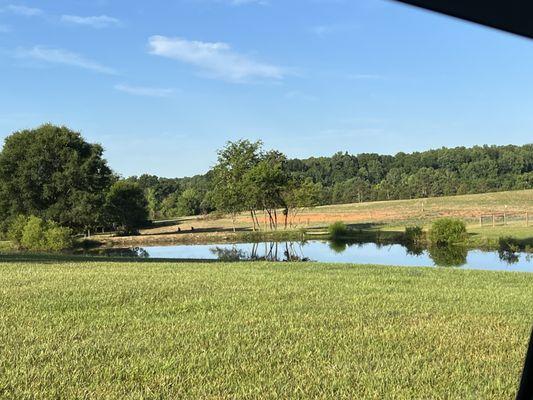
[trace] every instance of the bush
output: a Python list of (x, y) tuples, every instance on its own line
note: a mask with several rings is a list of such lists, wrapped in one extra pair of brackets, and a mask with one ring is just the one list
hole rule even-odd
[(507, 236), (503, 237), (500, 237), (498, 242), (499, 244), (499, 250), (505, 252), (511, 252), (515, 253), (520, 251), (521, 249), (521, 244), (519, 240), (513, 237)]
[(45, 231), (46, 233), (46, 223), (40, 218), (33, 216), (29, 217), (25, 226), (23, 230), (22, 237), (20, 243), (23, 248), (30, 250), (45, 250), (46, 246)]
[(12, 242), (16, 246), (20, 246), (22, 239), (24, 229), (28, 221), (27, 216), (19, 215), (13, 219), (9, 224), (7, 232), (7, 239)]
[(346, 225), (342, 222), (338, 221), (328, 226), (328, 232), (331, 238), (339, 238), (346, 235), (348, 233), (348, 229)]
[(422, 227), (418, 226), (409, 226), (405, 228), (405, 239), (410, 243), (419, 243), (422, 241), (424, 234)]
[(8, 236), (12, 243), (19, 248), (31, 251), (60, 251), (72, 247), (73, 243), (72, 236), (72, 231), (68, 228), (62, 227), (53, 222), (47, 222), (40, 218), (33, 216), (28, 217), (20, 216), (13, 220), (8, 229)]
[(465, 223), (461, 220), (452, 218), (444, 218), (433, 222), (430, 232), (430, 241), (436, 245), (448, 245), (461, 242), (465, 240), (467, 231)]
[(71, 248), (73, 244), (71, 228), (62, 227), (54, 223), (50, 223), (45, 233), (46, 250), (55, 251), (60, 251), (66, 249)]

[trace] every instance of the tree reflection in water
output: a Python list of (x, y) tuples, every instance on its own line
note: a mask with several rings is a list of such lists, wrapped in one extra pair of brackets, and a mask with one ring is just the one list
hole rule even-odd
[(429, 249), (429, 256), (437, 266), (448, 267), (459, 267), (464, 265), (467, 263), (467, 259), (468, 251), (466, 247), (462, 246), (431, 246)]
[(230, 248), (217, 246), (210, 249), (210, 252), (216, 256), (218, 260), (225, 261), (285, 261), (283, 262), (311, 261), (303, 255), (303, 249), (304, 243), (286, 242), (264, 242), (262, 243), (252, 243), (251, 251), (245, 251), (234, 246)]

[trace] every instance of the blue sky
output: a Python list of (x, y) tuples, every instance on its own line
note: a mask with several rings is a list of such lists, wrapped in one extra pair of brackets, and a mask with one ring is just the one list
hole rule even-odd
[(330, 155), (338, 151), (392, 153), (458, 145), (531, 143), (533, 124), (533, 42), (515, 36), (383, 0), (164, 0), (62, 0), (13, 2), (0, 0), (0, 140), (17, 129), (34, 127), (46, 122), (66, 125), (81, 132), (89, 140), (103, 144), (111, 167), (124, 176), (149, 173), (172, 177), (204, 173), (216, 160), (215, 152), (227, 139), (263, 139), (267, 148), (277, 148), (291, 157)]

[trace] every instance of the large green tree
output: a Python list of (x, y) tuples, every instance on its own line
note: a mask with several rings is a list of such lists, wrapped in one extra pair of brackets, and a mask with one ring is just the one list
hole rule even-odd
[(98, 144), (92, 144), (85, 141), (80, 134), (67, 128), (47, 124), (35, 129), (15, 132), (6, 138), (4, 146), (0, 154), (0, 217), (5, 221), (19, 214), (38, 216), (78, 230), (90, 229), (104, 224), (102, 211), (105, 200), (105, 193), (116, 178), (102, 156), (103, 148)]
[(126, 181), (118, 181), (112, 185), (106, 197), (105, 209), (107, 222), (113, 224), (114, 228), (125, 233), (132, 233), (147, 223), (149, 214), (148, 203), (144, 191), (138, 184)]
[(240, 140), (235, 142), (228, 142), (225, 147), (218, 151), (218, 162), (213, 171), (213, 182), (212, 199), (217, 209), (230, 215), (233, 223), (233, 229), (235, 232), (235, 218), (238, 213), (246, 209), (249, 204), (247, 204), (248, 192), (250, 188), (246, 186), (245, 176), (258, 162), (261, 157), (261, 148), (262, 144), (260, 141), (254, 142), (246, 140)]

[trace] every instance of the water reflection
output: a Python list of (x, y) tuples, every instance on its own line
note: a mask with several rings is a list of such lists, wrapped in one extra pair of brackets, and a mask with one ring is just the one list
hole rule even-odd
[(303, 254), (303, 247), (304, 243), (296, 242), (265, 242), (261, 243), (252, 243), (250, 252), (237, 248), (238, 245), (222, 246), (216, 246), (209, 249), (211, 253), (215, 255), (219, 261), (294, 261), (310, 261)]
[(80, 254), (87, 255), (93, 255), (109, 257), (115, 257), (138, 258), (150, 258), (150, 254), (145, 248), (139, 247), (134, 247), (130, 248), (101, 248), (93, 249), (89, 251), (85, 251)]
[(334, 240), (329, 241), (329, 248), (336, 253), (342, 253), (347, 250), (348, 242), (341, 240), (334, 239)]
[(121, 249), (110, 249), (98, 251), (100, 255), (146, 258), (206, 259), (226, 261), (299, 261), (336, 262), (362, 264), (377, 264), (386, 265), (460, 267), (478, 269), (527, 271), (533, 272), (533, 262), (529, 255), (512, 247), (503, 247), (498, 251), (468, 250), (461, 246), (443, 247), (432, 247), (428, 249), (416, 244), (397, 244), (366, 243), (359, 241), (331, 241), (311, 240), (303, 242), (272, 242), (206, 245), (184, 245)]
[(448, 267), (461, 267), (467, 263), (468, 250), (464, 247), (460, 246), (431, 246), (429, 249), (429, 256), (437, 266)]

